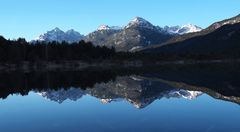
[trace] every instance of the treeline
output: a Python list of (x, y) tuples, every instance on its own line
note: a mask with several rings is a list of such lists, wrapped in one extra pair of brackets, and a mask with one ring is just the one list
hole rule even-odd
[(20, 38), (16, 40), (7, 40), (4, 38), (0, 36), (0, 62), (12, 62), (29, 61), (33, 62), (40, 61), (64, 61), (81, 60), (85, 61), (98, 60), (110, 59), (116, 55), (115, 49), (113, 48), (108, 48), (104, 46), (100, 47), (101, 46), (94, 46), (91, 42), (87, 42), (81, 41), (77, 43), (74, 43), (70, 44), (66, 42), (36, 42), (32, 44), (28, 42), (24, 39)]
[[(236, 59), (240, 58), (240, 52), (226, 52), (224, 51), (220, 52), (214, 51), (216, 52), (206, 52), (202, 53), (194, 52), (196, 53), (190, 52), (183, 53), (173, 52), (168, 53), (162, 52), (137, 52), (133, 53), (129, 52), (116, 52), (115, 48), (111, 48), (104, 46), (95, 46), (90, 42), (81, 41), (77, 43), (72, 43), (70, 44), (66, 42), (42, 42), (28, 43), (25, 39), (21, 38), (14, 40), (7, 40), (3, 37), (0, 36), (0, 63), (10, 62), (15, 63), (26, 61), (30, 62), (51, 61), (81, 61), (90, 62), (109, 61), (113, 62), (136, 61), (140, 60), (146, 64), (152, 64), (158, 61), (165, 61), (188, 60), (201, 60), (232, 59)], [(238, 51), (238, 48), (234, 49)]]

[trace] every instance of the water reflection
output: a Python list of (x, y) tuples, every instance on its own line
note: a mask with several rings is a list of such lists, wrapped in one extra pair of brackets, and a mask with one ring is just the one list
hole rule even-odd
[(205, 93), (216, 99), (224, 100), (240, 104), (240, 80), (239, 64), (215, 64), (209, 65), (186, 65), (164, 66), (156, 68), (122, 69), (114, 69), (110, 70), (102, 69), (101, 70), (89, 69), (83, 71), (63, 72), (51, 72), (9, 73), (0, 73), (0, 97), (6, 99), (11, 94), (16, 94), (27, 95), (31, 91), (36, 93), (47, 99), (61, 104), (66, 100), (70, 100), (75, 101), (80, 100), (83, 96), (88, 95), (98, 98), (102, 103), (108, 103), (125, 100), (129, 102), (137, 108), (141, 109), (146, 107), (156, 100), (159, 100), (164, 98), (168, 99), (179, 98), (184, 98), (190, 100), (195, 99)]
[(143, 108), (147, 106), (157, 99), (165, 98), (169, 99), (174, 98), (184, 98), (190, 100), (195, 99), (199, 96), (203, 94), (202, 92), (198, 91), (192, 91), (185, 89), (181, 89), (173, 87), (168, 84), (164, 83), (160, 81), (156, 81), (144, 78), (140, 76), (128, 76), (126, 77), (118, 77), (113, 81), (105, 83), (97, 83), (94, 87), (83, 90), (79, 88), (74, 88), (54, 90), (50, 90), (39, 92), (38, 94), (49, 100), (61, 103), (68, 99), (74, 101), (75, 101), (81, 98), (85, 95), (89, 95), (97, 98), (103, 103), (108, 103), (116, 101), (126, 100), (132, 104), (137, 108)]

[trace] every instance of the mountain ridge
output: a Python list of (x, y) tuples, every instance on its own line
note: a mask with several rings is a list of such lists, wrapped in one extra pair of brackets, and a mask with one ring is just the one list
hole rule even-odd
[[(133, 19), (125, 26), (120, 30), (115, 31), (111, 30), (105, 30), (105, 32), (101, 31), (103, 30), (98, 31), (98, 30), (88, 35), (87, 36), (85, 40), (92, 42), (96, 45), (104, 45), (108, 47), (114, 47), (118, 51), (134, 51), (141, 48), (160, 43), (164, 42), (168, 40), (174, 36), (194, 31), (185, 26), (184, 28), (188, 28), (183, 31), (182, 30), (184, 26), (180, 27), (179, 25), (179, 29), (176, 30), (180, 31), (181, 29), (182, 33), (176, 32), (174, 33), (170, 32), (165, 28), (166, 29), (154, 25), (148, 21), (140, 17), (136, 17)], [(191, 26), (197, 29), (198, 27), (194, 25), (193, 25)]]
[(218, 28), (213, 31), (207, 31), (211, 33), (205, 34), (206, 30), (202, 33), (205, 35), (192, 36), (194, 37), (188, 39), (179, 41), (164, 45), (159, 45), (155, 47), (150, 47), (142, 50), (142, 52), (155, 53), (163, 54), (173, 56), (182, 56), (184, 60), (185, 59), (190, 58), (195, 59), (199, 59), (199, 57), (203, 59), (202, 57), (206, 56), (208, 57), (204, 59), (236, 59), (240, 56), (239, 52), (240, 48), (239, 42), (240, 44), (239, 34), (240, 36), (240, 21), (239, 23), (231, 24), (224, 25), (219, 28)]
[[(118, 51), (134, 51), (137, 49), (164, 42), (175, 36), (191, 32), (195, 32), (194, 28), (200, 30), (201, 28), (192, 24), (188, 24), (192, 26), (174, 26), (175, 30), (174, 32), (169, 30), (173, 28), (171, 27), (165, 26), (164, 28), (151, 24), (151, 23), (143, 18), (139, 17), (136, 17), (130, 21), (127, 25), (122, 27), (116, 26), (101, 25), (94, 31), (86, 35), (87, 36), (82, 35), (78, 32), (72, 29), (65, 32), (58, 28), (56, 28), (41, 35), (31, 42), (42, 41), (56, 41), (60, 42), (64, 41), (72, 43), (72, 42), (76, 42), (82, 40), (84, 40), (88, 42), (92, 42), (94, 45), (99, 46), (116, 47), (114, 48)], [(176, 30), (176, 27), (180, 27), (178, 28)]]
[[(174, 37), (173, 38), (166, 42), (161, 44), (155, 45), (156, 47), (160, 47), (166, 45), (179, 42), (187, 40), (195, 37), (207, 35), (208, 34), (225, 25), (232, 24), (240, 23), (240, 14), (236, 16), (234, 16), (234, 17), (219, 21), (212, 24), (206, 28), (199, 32), (194, 32)], [(148, 47), (150, 48), (154, 48), (154, 46), (152, 47)]]
[(65, 32), (59, 28), (57, 27), (40, 35), (38, 37), (31, 41), (33, 43), (37, 41), (43, 41), (50, 42), (55, 41), (60, 42), (65, 41), (70, 43), (77, 42), (83, 39), (84, 37), (83, 35), (73, 29), (68, 30)]

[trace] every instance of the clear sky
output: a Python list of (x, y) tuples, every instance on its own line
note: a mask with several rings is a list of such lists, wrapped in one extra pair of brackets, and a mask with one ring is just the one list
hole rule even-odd
[(72, 28), (83, 34), (86, 34), (96, 29), (99, 25), (104, 24), (112, 26), (117, 25), (122, 26), (127, 24), (132, 19), (137, 16), (143, 17), (151, 22), (155, 25), (163, 26), (167, 25), (171, 26), (176, 25), (183, 25), (188, 23), (192, 23), (200, 26), (204, 28), (214, 22), (240, 14), (240, 0), (0, 0), (0, 34), (7, 38), (14, 39), (12, 38), (24, 37), (28, 40), (31, 40), (40, 34), (57, 27), (61, 28), (63, 30), (72, 29)]

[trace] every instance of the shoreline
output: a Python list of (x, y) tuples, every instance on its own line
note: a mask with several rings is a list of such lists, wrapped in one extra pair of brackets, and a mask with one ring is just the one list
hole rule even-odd
[(236, 59), (238, 60), (189, 60), (169, 61), (149, 61), (149, 62), (137, 60), (133, 61), (109, 61), (93, 62), (73, 61), (69, 61), (49, 62), (44, 61), (32, 63), (34, 62), (29, 62), (9, 63), (0, 63), (0, 72), (3, 71), (53, 71), (57, 70), (64, 71), (74, 71), (83, 70), (89, 68), (109, 69), (114, 68), (134, 68), (145, 67), (154, 66), (175, 65), (184, 65), (205, 64), (233, 64), (240, 63), (240, 59)]

